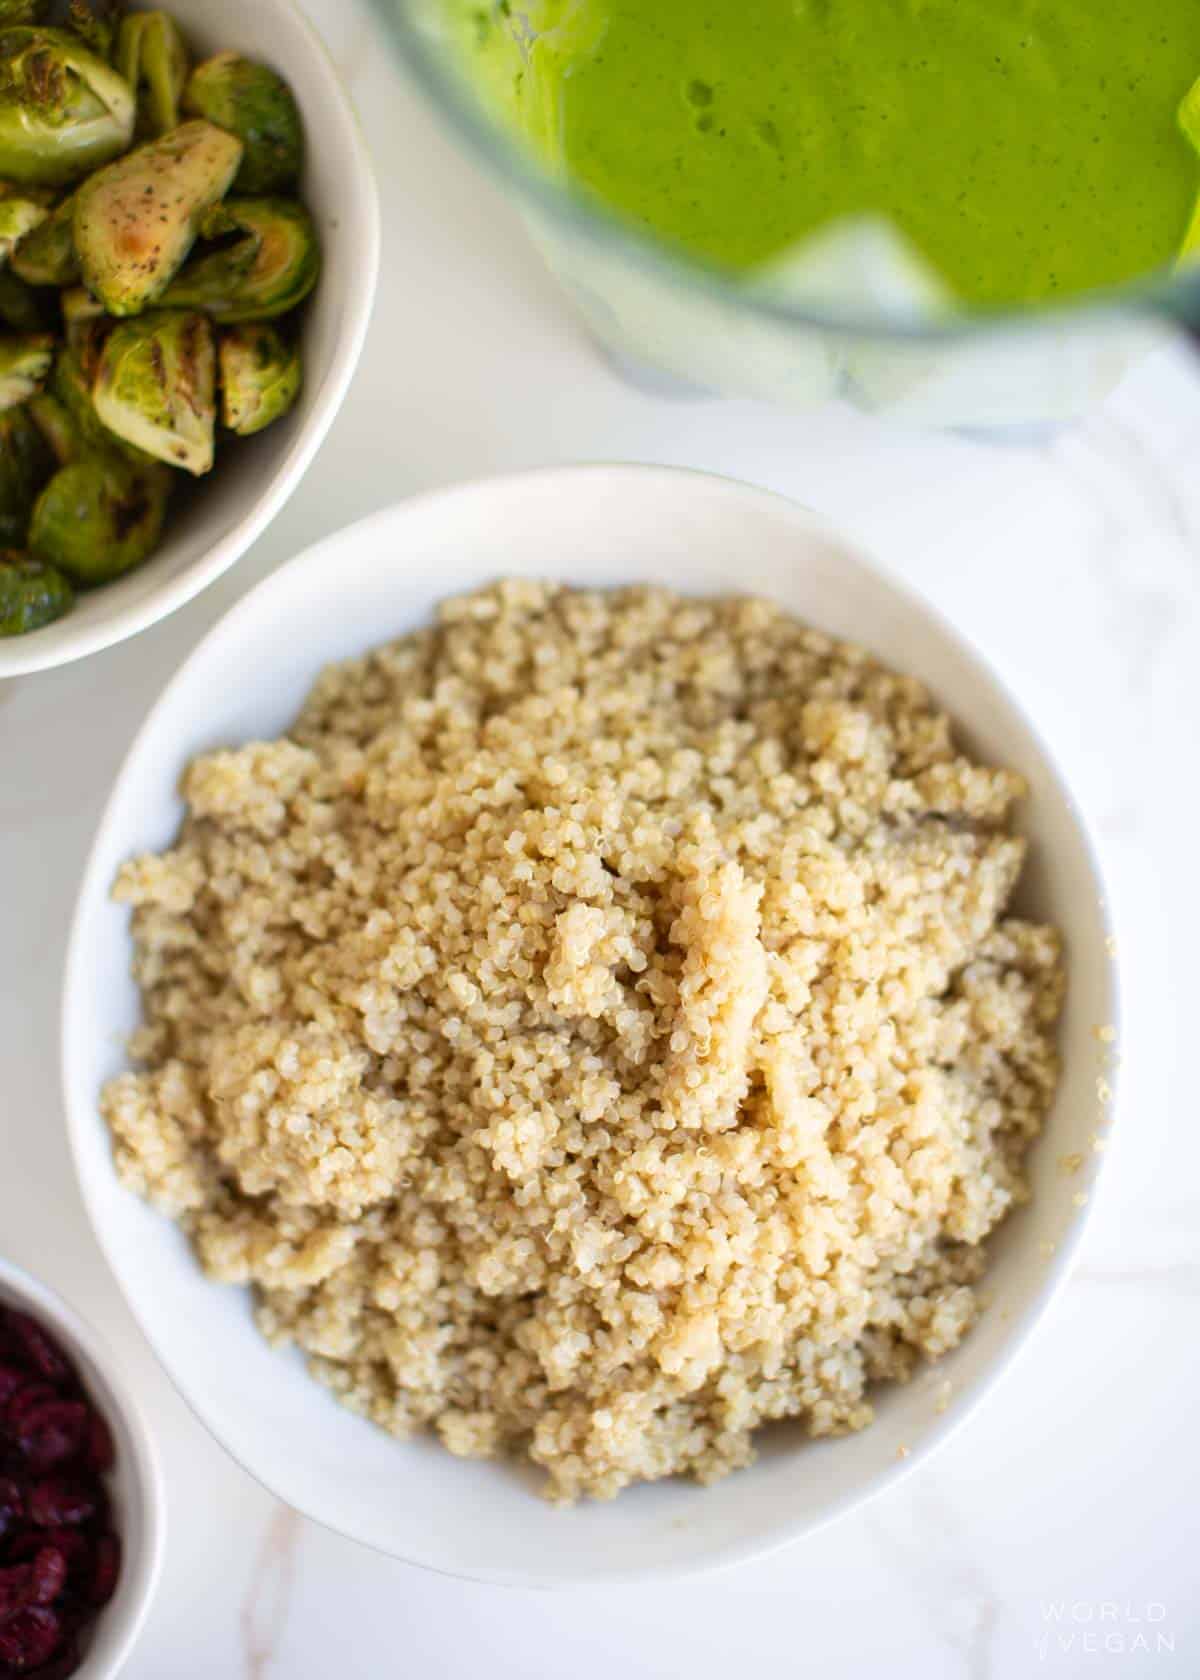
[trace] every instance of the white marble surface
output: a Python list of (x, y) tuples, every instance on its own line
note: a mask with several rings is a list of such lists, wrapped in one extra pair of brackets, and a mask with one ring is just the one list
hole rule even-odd
[[(392, 1676), (655, 1680), (741, 1671), (842, 1680), (1020, 1680), (1030, 1675), (1200, 1674), (1200, 1604), (1194, 1528), (1200, 1456), (1193, 1420), (1200, 1341), (1200, 1137), (1190, 1068), (1200, 1014), (1197, 737), (1200, 719), (1200, 380), (1180, 351), (1147, 363), (1087, 426), (1049, 452), (1008, 451), (908, 434), (840, 412), (793, 419), (745, 404), (654, 400), (621, 384), (578, 336), (505, 205), (445, 143), (392, 73), (355, 0), (308, 0), (356, 94), (379, 161), (386, 221), (384, 281), (367, 354), (352, 395), (308, 481), (251, 556), (199, 601), (137, 640), (77, 667), (0, 687), (0, 1250), (56, 1285), (113, 1340), (139, 1380), (162, 1448), (172, 1503), (166, 1576), (128, 1680), (326, 1680)], [(398, 1566), (301, 1521), (257, 1488), (203, 1432), (157, 1367), (120, 1300), (83, 1217), (64, 1143), (57, 1079), (57, 1006), (64, 937), (78, 876), (102, 801), (135, 726), (170, 673), (207, 627), (254, 581), (316, 537), (413, 489), (524, 465), (589, 458), (647, 459), (716, 469), (790, 491), (841, 522), (929, 594), (995, 658), (1058, 745), (1103, 839), (1119, 916), (1129, 1011), (1123, 1090), (1109, 1173), (1078, 1271), (1028, 1354), (936, 1460), (865, 1511), (759, 1565), (691, 1585), (550, 1596), (472, 1587)]]

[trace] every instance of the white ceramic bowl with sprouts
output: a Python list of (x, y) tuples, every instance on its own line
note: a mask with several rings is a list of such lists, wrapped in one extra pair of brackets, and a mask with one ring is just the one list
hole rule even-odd
[[(1099, 1026), (1116, 1025), (1117, 1003), (1108, 914), (1096, 859), (1069, 788), (1042, 739), (980, 655), (933, 610), (804, 509), (758, 489), (698, 474), (654, 468), (600, 466), (551, 470), (436, 492), (393, 508), (326, 540), (254, 589), (205, 638), (156, 702), (119, 775), (85, 874), (70, 947), (64, 1005), (64, 1073), (70, 1132), (83, 1193), (102, 1246), (151, 1344), (197, 1414), (236, 1459), (283, 1499), (316, 1520), (394, 1556), (441, 1571), (498, 1583), (560, 1585), (678, 1575), (749, 1558), (808, 1532), (892, 1483), (944, 1440), (1022, 1349), (1067, 1271), (1087, 1212), (1075, 1204), (1101, 1163), (1088, 1144), (1098, 1124)], [(1021, 819), (1032, 845), (1018, 907), (1063, 929), (1070, 970), (1058, 1101), (1032, 1157), (1033, 1200), (996, 1233), (986, 1287), (991, 1303), (974, 1332), (926, 1378), (877, 1393), (877, 1422), (848, 1439), (810, 1443), (794, 1425), (761, 1431), (759, 1463), (704, 1490), (682, 1480), (630, 1489), (612, 1502), (557, 1510), (531, 1495), (529, 1480), (508, 1466), (459, 1460), (426, 1438), (402, 1444), (337, 1405), (293, 1353), (273, 1352), (254, 1330), (247, 1292), (206, 1282), (179, 1229), (118, 1185), (97, 1099), (103, 1082), (126, 1065), (121, 1042), (139, 1020), (127, 912), (108, 897), (115, 873), (129, 855), (170, 845), (184, 813), (177, 791), (184, 766), (199, 753), (285, 732), (321, 667), (426, 624), (438, 599), (514, 573), (597, 587), (645, 581), (692, 593), (762, 593), (818, 627), (863, 644), (899, 670), (921, 676), (955, 719), (960, 740), (980, 758), (1023, 771), (1031, 788)], [(1061, 1156), (1078, 1153), (1086, 1163), (1074, 1177), (1058, 1169)]]
[(51, 1289), (11, 1263), (0, 1258), (0, 1305), (24, 1312), (45, 1328), (73, 1362), (88, 1396), (110, 1427), (117, 1457), (106, 1481), (113, 1508), (113, 1525), (122, 1542), (122, 1562), (115, 1594), (83, 1637), (83, 1659), (75, 1673), (76, 1680), (115, 1680), (132, 1648), (148, 1612), (160, 1574), (165, 1537), (166, 1505), (163, 1483), (153, 1443), (136, 1398), (121, 1372), (115, 1356), (73, 1310)]
[(170, 0), (167, 9), (177, 19), (196, 58), (229, 48), (271, 65), (291, 83), (304, 120), (309, 144), (299, 193), (314, 215), (324, 251), (321, 282), (305, 306), (301, 339), (305, 370), (304, 390), (291, 413), (266, 431), (223, 452), (215, 470), (170, 510), (162, 544), (143, 565), (102, 588), (80, 593), (72, 609), (56, 622), (23, 636), (0, 639), (0, 679), (67, 664), (135, 635), (179, 608), (232, 566), (265, 529), (298, 485), (340, 408), (363, 347), (378, 277), (380, 236), (378, 200), (371, 161), (348, 96), (319, 36), (290, 0)]

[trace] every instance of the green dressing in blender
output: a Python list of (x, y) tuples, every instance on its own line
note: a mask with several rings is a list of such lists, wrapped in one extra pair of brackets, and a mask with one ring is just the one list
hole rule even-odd
[(1200, 0), (736, 0), (528, 0), (502, 0), (495, 6), (444, 0), (469, 60), (468, 74), (503, 121), (550, 167), (628, 222), (700, 259), (733, 271), (753, 269), (843, 218), (873, 214), (888, 217), (961, 300), (981, 306), (1033, 303), (1118, 284), (1171, 263), (1183, 244), (1200, 183), (1196, 153), (1179, 128), (1177, 108), (1200, 70)]

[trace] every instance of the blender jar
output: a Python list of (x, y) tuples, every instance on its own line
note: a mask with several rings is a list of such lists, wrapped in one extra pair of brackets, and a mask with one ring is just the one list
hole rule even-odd
[[(1087, 411), (1115, 386), (1129, 367), (1175, 327), (1200, 323), (1200, 269), (1157, 276), (1115, 292), (1045, 307), (983, 312), (914, 309), (911, 291), (899, 285), (882, 244), (875, 262), (869, 237), (861, 240), (842, 287), (798, 295), (695, 262), (631, 227), (542, 165), (489, 109), (485, 90), (472, 85), (440, 0), (371, 0), (391, 43), (442, 119), (514, 194), (533, 240), (592, 335), (619, 362), (715, 394), (755, 397), (794, 409), (840, 398), (862, 409), (936, 427), (995, 429), (1062, 424)], [(524, 23), (515, 5), (504, 13), (518, 35)]]

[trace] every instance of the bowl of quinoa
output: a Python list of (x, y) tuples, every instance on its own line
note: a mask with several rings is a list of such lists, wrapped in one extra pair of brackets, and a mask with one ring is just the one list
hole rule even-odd
[[(496, 1580), (593, 1579), (723, 1563), (804, 1531), (885, 1481), (960, 1416), (1044, 1306), (1093, 1171), (1048, 1170), (1097, 1126), (1097, 1071), (1115, 1011), (1102, 896), (1085, 835), (1046, 754), (986, 670), (949, 629), (800, 510), (756, 491), (691, 474), (599, 467), (528, 476), (411, 503), (335, 539), (259, 587), (204, 643), (159, 702), (124, 769), (89, 868), (72, 947), (66, 1007), (68, 1099), (85, 1196), (132, 1304), (185, 1394), (241, 1461), (302, 1510), (402, 1557)], [(102, 979), (112, 1018), (107, 1043), (80, 1009)]]

